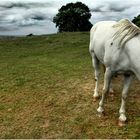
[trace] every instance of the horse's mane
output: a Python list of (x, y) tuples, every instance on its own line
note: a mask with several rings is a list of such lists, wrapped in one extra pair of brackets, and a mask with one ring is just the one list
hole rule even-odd
[(121, 20), (114, 25), (113, 24), (113, 28), (116, 28), (117, 30), (115, 34), (113, 36), (113, 41), (117, 39), (119, 39), (119, 46), (124, 46), (126, 42), (133, 38), (135, 36), (139, 34), (140, 34), (140, 28), (138, 27), (130, 21), (127, 19), (123, 19)]

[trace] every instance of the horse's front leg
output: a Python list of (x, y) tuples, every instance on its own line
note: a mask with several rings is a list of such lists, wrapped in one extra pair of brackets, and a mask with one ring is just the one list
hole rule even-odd
[(97, 110), (100, 116), (101, 115), (102, 115), (104, 111), (103, 104), (104, 104), (104, 100), (106, 95), (109, 91), (111, 81), (112, 73), (111, 69), (108, 67), (107, 67), (105, 72), (104, 79), (104, 89), (102, 95), (102, 97), (99, 103), (99, 106)]
[(124, 75), (124, 82), (122, 94), (121, 101), (121, 106), (119, 111), (120, 115), (119, 120), (119, 126), (124, 126), (127, 119), (125, 114), (126, 110), (125, 112), (125, 107), (127, 95), (129, 88), (130, 85), (133, 78), (133, 76), (131, 75)]

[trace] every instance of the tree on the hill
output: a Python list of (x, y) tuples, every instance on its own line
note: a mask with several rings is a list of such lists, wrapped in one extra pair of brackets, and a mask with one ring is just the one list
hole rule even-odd
[(140, 27), (140, 15), (136, 16), (138, 17), (133, 17), (135, 18), (131, 21), (139, 27)]
[(80, 2), (75, 2), (77, 3), (69, 3), (64, 6), (61, 7), (56, 15), (53, 19), (53, 22), (56, 23), (56, 27), (58, 27), (59, 31), (59, 32), (68, 31), (89, 31), (92, 26), (92, 25), (89, 20), (91, 16), (91, 14), (89, 8), (84, 4)]

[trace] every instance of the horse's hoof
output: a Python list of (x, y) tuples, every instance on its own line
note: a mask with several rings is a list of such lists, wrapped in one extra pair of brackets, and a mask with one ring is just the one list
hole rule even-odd
[(123, 127), (126, 125), (126, 121), (124, 121), (118, 120), (118, 126)]
[(100, 118), (103, 118), (105, 115), (105, 113), (103, 112), (97, 112), (97, 116)]
[(109, 91), (109, 95), (112, 97), (116, 96), (115, 95), (115, 93), (113, 89), (110, 89)]
[(100, 99), (100, 96), (96, 96), (94, 97), (93, 95), (93, 101), (95, 102)]
[(109, 96), (111, 97), (115, 97), (115, 93), (114, 92), (110, 92)]

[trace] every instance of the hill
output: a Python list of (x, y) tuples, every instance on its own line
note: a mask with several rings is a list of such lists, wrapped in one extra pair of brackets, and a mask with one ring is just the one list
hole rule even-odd
[[(98, 105), (98, 102), (94, 103), (92, 99), (92, 95), (94, 88), (94, 78), (90, 55), (88, 51), (89, 37), (89, 33), (84, 32), (82, 33), (64, 33), (51, 35), (13, 38), (1, 38), (0, 41), (0, 138), (29, 138), (103, 138), (140, 138), (140, 117), (139, 115), (140, 111), (139, 107), (140, 105), (139, 98), (140, 100), (139, 90), (140, 92), (139, 83), (136, 79), (129, 92), (129, 96), (127, 100), (127, 107), (128, 109), (127, 114), (129, 121), (126, 127), (120, 128), (116, 125), (120, 105), (121, 89), (121, 85), (122, 81), (121, 77), (118, 77), (113, 80), (115, 91), (115, 96), (113, 97), (109, 96), (106, 103), (106, 116), (103, 118), (98, 118), (96, 114), (96, 109)], [(103, 73), (101, 79), (101, 85), (103, 82)], [(100, 87), (101, 92), (102, 87)]]

